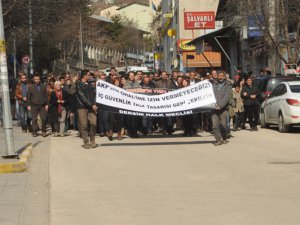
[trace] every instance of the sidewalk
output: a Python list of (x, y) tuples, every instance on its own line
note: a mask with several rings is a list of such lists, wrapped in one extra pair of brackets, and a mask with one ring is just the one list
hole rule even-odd
[[(16, 225), (23, 224), (21, 225), (47, 224), (48, 219), (46, 213), (48, 210), (48, 197), (47, 187), (42, 187), (43, 183), (48, 185), (48, 152), (50, 148), (50, 138), (43, 139), (42, 137), (34, 138), (29, 134), (22, 133), (20, 127), (14, 127), (15, 150), (17, 150), (29, 143), (35, 143), (42, 140), (42, 143), (37, 145), (33, 150), (33, 156), (32, 161), (30, 164), (29, 170), (23, 173), (15, 174), (4, 174), (0, 175), (0, 225)], [(4, 146), (4, 136), (3, 129), (0, 127), (0, 146)], [(0, 163), (9, 161), (1, 159)]]

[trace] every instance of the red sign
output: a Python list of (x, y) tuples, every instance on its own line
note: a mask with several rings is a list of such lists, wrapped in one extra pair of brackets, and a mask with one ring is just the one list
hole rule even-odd
[(27, 55), (26, 55), (22, 57), (22, 63), (25, 64), (29, 64), (30, 62), (30, 57)]
[(215, 12), (185, 12), (184, 15), (184, 23), (185, 29), (215, 29)]

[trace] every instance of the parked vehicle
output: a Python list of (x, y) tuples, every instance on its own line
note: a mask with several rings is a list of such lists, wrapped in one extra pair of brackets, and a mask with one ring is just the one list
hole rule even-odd
[(262, 98), (261, 101), (264, 101), (270, 94), (279, 83), (283, 82), (296, 81), (300, 81), (300, 77), (298, 76), (278, 76), (272, 77), (268, 76), (264, 76), (262, 77), (258, 77), (254, 79), (254, 83), (257, 85), (260, 90), (262, 94)]
[(140, 71), (145, 72), (149, 72), (147, 67), (133, 66), (128, 66), (126, 69), (126, 71), (127, 73), (131, 71), (135, 72)]
[(277, 85), (266, 100), (262, 103), (260, 111), (260, 117), (261, 127), (267, 128), (271, 125), (278, 125), (279, 132), (288, 132), (293, 125), (300, 125), (300, 81), (291, 81), (287, 82), (283, 82)]
[(147, 67), (148, 71), (153, 71), (154, 69), (154, 61), (152, 60), (145, 60), (142, 66), (145, 67)]

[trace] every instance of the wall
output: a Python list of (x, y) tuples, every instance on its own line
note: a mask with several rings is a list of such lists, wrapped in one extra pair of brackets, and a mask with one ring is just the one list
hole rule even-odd
[(138, 27), (140, 30), (150, 32), (150, 24), (152, 23), (154, 12), (150, 7), (146, 5), (137, 4), (133, 4), (129, 6), (128, 7), (122, 8), (118, 10), (121, 15), (125, 16), (130, 20), (132, 20), (137, 23)]
[(106, 8), (104, 9), (99, 11), (100, 16), (104, 17), (109, 18), (115, 15), (120, 11), (116, 10), (121, 7), (118, 6), (110, 6), (112, 7)]
[[(217, 12), (218, 7), (219, 3), (219, 0), (183, 0), (185, 1), (180, 0), (176, 0), (176, 4), (178, 5), (178, 20), (179, 24), (178, 28), (179, 36), (180, 38), (193, 39), (193, 34), (192, 30), (185, 30), (184, 27), (184, 12), (191, 12), (208, 11), (212, 11)], [(202, 35), (205, 34), (205, 30), (194, 30), (194, 37), (197, 37)]]

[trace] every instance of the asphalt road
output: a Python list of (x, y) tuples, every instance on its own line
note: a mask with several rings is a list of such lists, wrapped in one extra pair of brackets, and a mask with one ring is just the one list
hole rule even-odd
[(199, 133), (199, 136), (189, 138), (178, 135), (164, 137), (159, 135), (144, 138), (117, 140), (110, 142), (105, 138), (97, 138), (98, 148), (91, 150), (84, 150), (79, 146), (83, 143), (76, 135), (63, 138), (51, 138), (50, 163), (50, 225), (81, 225), (85, 224), (94, 225), (203, 225), (299, 225), (300, 217), (299, 211), (300, 207), (300, 167), (299, 128), (288, 134), (281, 134), (274, 130), (263, 130), (258, 132), (242, 131), (233, 133), (234, 137), (229, 144), (216, 147), (212, 145), (213, 137), (207, 133)]

